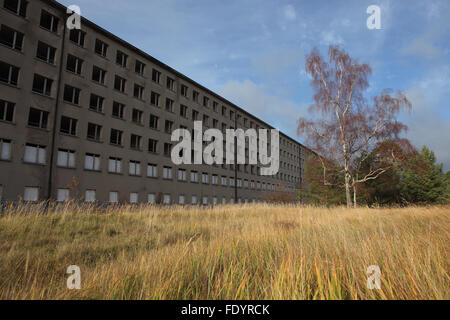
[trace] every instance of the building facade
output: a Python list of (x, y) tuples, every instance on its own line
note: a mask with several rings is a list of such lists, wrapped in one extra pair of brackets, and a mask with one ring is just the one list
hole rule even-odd
[[(81, 30), (69, 30), (66, 25), (67, 13), (65, 7), (55, 1), (43, 0), (1, 0), (0, 18), (0, 200), (13, 201), (17, 200), (36, 201), (50, 198), (62, 201), (72, 198), (105, 202), (156, 202), (190, 204), (208, 204), (260, 201), (269, 193), (277, 191), (295, 192), (304, 175), (304, 162), (309, 151), (296, 141), (280, 132), (280, 170), (275, 176), (261, 176), (257, 165), (174, 165), (169, 155), (172, 147), (171, 134), (174, 129), (185, 128), (191, 131), (195, 120), (203, 121), (203, 127), (223, 130), (236, 128), (273, 129), (268, 124), (166, 65), (87, 20), (82, 18)], [(245, 151), (248, 158), (248, 144)]]

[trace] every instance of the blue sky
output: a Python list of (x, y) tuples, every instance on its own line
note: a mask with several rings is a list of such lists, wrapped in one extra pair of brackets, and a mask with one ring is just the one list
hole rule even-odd
[[(76, 4), (81, 7), (82, 15), (210, 89), (216, 92), (296, 139), (303, 142), (295, 133), (297, 118), (306, 114), (307, 107), (313, 102), (310, 80), (304, 71), (305, 56), (315, 47), (325, 54), (329, 44), (340, 44), (352, 57), (372, 65), (369, 94), (376, 94), (385, 88), (404, 91), (413, 105), (412, 114), (403, 114), (400, 119), (410, 126), (407, 136), (418, 148), (425, 144), (435, 151), (439, 162), (443, 162), (446, 170), (450, 169), (450, 0), (409, 1), (405, 0), (353, 0), (279, 1), (234, 0), (224, 1), (200, 0), (111, 0), (107, 1), (77, 0), (61, 0), (64, 5)], [(381, 30), (369, 30), (366, 25), (367, 15), (366, 10), (369, 5), (378, 5), (381, 9)]]

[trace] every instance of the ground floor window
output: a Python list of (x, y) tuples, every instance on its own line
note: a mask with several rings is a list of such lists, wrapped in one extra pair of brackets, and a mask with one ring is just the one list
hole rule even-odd
[(194, 196), (193, 194), (191, 203), (193, 204), (197, 204), (197, 196)]
[(85, 201), (88, 202), (92, 202), (96, 201), (96, 191), (94, 190), (86, 190), (85, 195)]
[(60, 202), (64, 202), (69, 200), (69, 198), (70, 190), (68, 189), (61, 188), (57, 190), (57, 201)]
[(113, 192), (109, 192), (109, 202), (112, 203), (117, 203), (118, 201), (118, 192), (112, 191)]
[(169, 194), (165, 194), (163, 197), (163, 203), (166, 204), (170, 204), (171, 202), (171, 198)]
[(25, 187), (24, 192), (24, 201), (30, 201), (34, 202), (38, 201), (39, 195), (39, 188), (37, 187)]
[(184, 195), (180, 195), (179, 198), (179, 204), (181, 205), (185, 204), (185, 196)]
[(130, 193), (130, 202), (131, 204), (135, 204), (138, 203), (138, 193)]
[(155, 203), (155, 194), (148, 194), (148, 203), (153, 204)]

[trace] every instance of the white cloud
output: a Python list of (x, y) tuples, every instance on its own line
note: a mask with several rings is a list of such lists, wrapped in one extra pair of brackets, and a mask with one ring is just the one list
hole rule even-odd
[(336, 35), (334, 31), (322, 31), (321, 36), (320, 44), (328, 46), (329, 45), (343, 44), (345, 42), (344, 41), (341, 36), (337, 35)]
[(283, 8), (283, 12), (285, 19), (289, 21), (295, 21), (297, 16), (295, 8), (291, 5), (289, 5), (291, 4), (287, 5)]

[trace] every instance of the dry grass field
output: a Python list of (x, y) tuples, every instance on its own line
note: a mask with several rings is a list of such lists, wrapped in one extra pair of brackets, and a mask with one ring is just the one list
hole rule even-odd
[[(418, 207), (383, 209), (370, 209), (322, 208), (256, 204), (237, 206), (218, 206), (213, 208), (185, 207), (124, 207), (108, 210), (71, 206), (43, 215), (26, 211), (19, 206), (0, 217), (0, 299), (450, 299), (450, 207)], [(70, 290), (65, 286), (68, 276), (65, 271), (69, 265), (78, 265), (81, 270), (81, 290)], [(367, 279), (366, 268), (371, 265), (378, 265), (381, 270), (381, 290), (369, 290), (366, 285)]]

